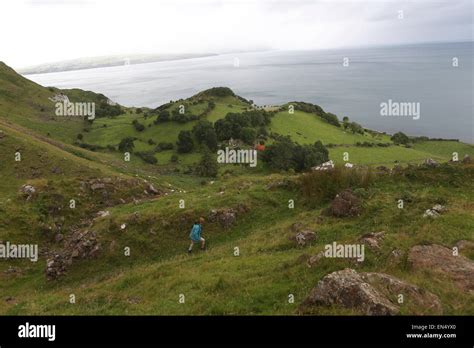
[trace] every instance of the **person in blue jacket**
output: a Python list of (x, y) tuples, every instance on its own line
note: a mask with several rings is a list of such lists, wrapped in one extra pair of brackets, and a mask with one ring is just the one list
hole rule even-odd
[(202, 226), (204, 222), (204, 218), (200, 217), (198, 222), (195, 222), (191, 230), (189, 237), (191, 241), (191, 243), (188, 250), (188, 253), (191, 253), (194, 245), (194, 243), (201, 243), (201, 249), (204, 250), (205, 248), (205, 239), (201, 236), (202, 230)]

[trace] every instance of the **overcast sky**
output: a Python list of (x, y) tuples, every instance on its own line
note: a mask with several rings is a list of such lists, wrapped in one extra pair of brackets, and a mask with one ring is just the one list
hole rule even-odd
[[(332, 1), (304, 0), (71, 0), (0, 0), (0, 60), (16, 68), (42, 63), (84, 57), (121, 54), (162, 53), (217, 53), (236, 50), (271, 49), (313, 49), (370, 45), (441, 41), (472, 41), (473, 29), (473, 0), (414, 0), (408, 1), (360, 0)], [(402, 10), (404, 19), (398, 19)]]

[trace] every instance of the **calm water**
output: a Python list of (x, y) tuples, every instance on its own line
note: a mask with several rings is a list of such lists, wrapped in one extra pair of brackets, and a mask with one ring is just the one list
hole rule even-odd
[[(261, 105), (273, 105), (295, 100), (305, 101), (317, 104), (340, 117), (347, 116), (369, 128), (390, 132), (401, 130), (409, 134), (436, 137), (457, 138), (473, 144), (473, 59), (474, 43), (452, 43), (448, 44), (430, 44), (390, 47), (308, 51), (274, 51), (234, 54), (184, 60), (46, 74), (28, 75), (27, 77), (45, 86), (55, 86), (61, 88), (79, 88), (100, 92), (122, 105), (155, 107), (168, 101), (188, 97), (204, 89), (216, 86), (228, 86), (238, 94)], [(401, 102), (420, 102), (421, 117), (417, 120), (407, 117), (380, 117), (380, 103), (390, 100)], [(453, 56), (458, 58), (459, 67), (452, 67)], [(343, 57), (349, 58), (349, 67), (343, 67)], [(235, 57), (239, 59), (239, 67), (234, 66)]]

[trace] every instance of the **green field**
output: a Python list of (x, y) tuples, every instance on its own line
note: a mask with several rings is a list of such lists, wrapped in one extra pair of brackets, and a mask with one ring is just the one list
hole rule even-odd
[[(474, 242), (474, 192), (473, 187), (474, 167), (472, 163), (448, 162), (456, 151), (461, 161), (466, 154), (474, 156), (473, 146), (455, 141), (417, 141), (407, 147), (393, 144), (389, 136), (378, 133), (353, 134), (326, 122), (317, 115), (298, 111), (291, 115), (280, 111), (270, 120), (269, 132), (287, 135), (300, 144), (312, 144), (318, 140), (329, 146), (329, 158), (343, 165), (343, 153), (348, 152), (348, 162), (372, 167), (402, 165), (400, 172), (382, 175), (370, 169), (337, 169), (327, 172), (327, 182), (316, 174), (273, 170), (260, 160), (256, 168), (229, 164), (220, 166), (216, 177), (200, 177), (191, 169), (202, 157), (199, 147), (187, 154), (178, 154), (179, 163), (169, 163), (176, 149), (153, 153), (158, 160), (156, 165), (147, 164), (132, 152), (131, 162), (124, 161), (122, 153), (106, 146), (116, 146), (125, 137), (137, 138), (134, 151), (152, 151), (155, 146), (147, 141), (175, 143), (180, 130), (190, 130), (196, 122), (153, 124), (157, 116), (149, 109), (123, 108), (124, 115), (98, 118), (90, 126), (79, 120), (50, 117), (54, 107), (48, 98), (58, 92), (32, 83), (0, 63), (0, 240), (15, 243), (37, 243), (42, 251), (38, 262), (9, 259), (0, 262), (0, 315), (152, 315), (299, 315), (352, 315), (364, 314), (355, 308), (314, 306), (308, 309), (302, 305), (312, 288), (327, 274), (346, 268), (389, 274), (439, 296), (444, 315), (474, 315), (473, 295), (455, 286), (452, 279), (427, 270), (410, 268), (406, 254), (415, 245), (435, 243), (451, 248), (461, 240)], [(75, 258), (60, 279), (48, 280), (45, 275), (48, 256), (67, 251), (57, 235), (67, 240), (77, 231), (94, 232), (101, 247), (96, 257)], [(309, 257), (316, 255), (329, 243), (357, 243), (365, 233), (384, 231), (385, 237), (379, 250), (366, 249), (365, 261), (359, 265), (348, 259), (324, 259), (311, 269), (307, 264)], [(192, 113), (200, 114), (212, 100), (216, 106), (203, 118), (214, 122), (230, 112), (240, 112), (252, 107), (235, 96), (217, 96), (205, 91), (187, 99), (171, 103), (170, 110), (185, 102)], [(361, 203), (361, 214), (349, 217), (330, 216), (327, 211), (332, 199), (345, 188), (350, 188)], [(187, 254), (189, 229), (200, 216), (206, 217), (203, 234), (208, 242), (208, 249)], [(295, 225), (317, 233), (317, 239), (305, 246), (297, 246), (294, 240)], [(212, 218), (214, 209), (233, 209), (236, 217), (227, 227)], [(423, 218), (423, 212), (436, 204), (446, 205), (447, 211), (435, 219)], [(408, 300), (400, 306), (400, 315), (427, 314)], [(30, 200), (19, 192), (26, 183), (37, 189)], [(93, 151), (78, 146), (77, 136), (83, 133), (83, 143), (104, 147)], [(71, 91), (72, 98), (96, 97), (93, 92)], [(462, 256), (474, 261), (474, 249), (470, 246), (460, 251)], [(440, 162), (436, 167), (418, 166), (428, 157)], [(135, 118), (146, 127), (141, 133), (131, 123)], [(399, 250), (402, 258), (396, 263), (391, 257), (393, 250)], [(98, 180), (105, 185), (97, 190), (90, 186)], [(150, 182), (157, 190), (158, 194), (150, 194)], [(364, 173), (366, 181), (357, 180), (359, 173)], [(16, 152), (21, 152), (21, 161), (15, 161)], [(107, 216), (99, 217), (98, 212), (109, 211)], [(290, 294), (295, 298), (294, 304), (287, 301)], [(76, 200), (75, 208), (70, 207), (70, 199)], [(76, 302), (70, 303), (70, 295), (75, 294)], [(267, 146), (276, 141), (269, 136)], [(185, 295), (185, 303), (179, 301), (181, 295)], [(401, 198), (404, 208), (397, 207)], [(381, 148), (378, 143), (390, 144)]]

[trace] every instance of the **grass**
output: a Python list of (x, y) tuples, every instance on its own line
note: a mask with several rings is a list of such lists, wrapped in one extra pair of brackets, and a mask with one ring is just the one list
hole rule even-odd
[[(57, 230), (48, 230), (58, 224), (67, 237), (82, 221), (97, 235), (102, 246), (101, 254), (95, 259), (74, 261), (66, 276), (57, 281), (47, 281), (44, 274), (45, 255), (36, 264), (26, 260), (5, 260), (0, 263), (0, 299), (9, 299), (0, 301), (0, 315), (128, 314), (199, 315), (223, 314), (260, 315), (299, 315), (299, 306), (319, 280), (329, 273), (348, 267), (363, 271), (386, 272), (440, 296), (445, 315), (474, 315), (472, 296), (456, 288), (452, 282), (429, 272), (411, 269), (406, 263), (406, 255), (412, 246), (428, 242), (452, 247), (459, 239), (473, 240), (474, 216), (473, 165), (444, 164), (436, 168), (407, 168), (399, 175), (372, 176), (338, 167), (334, 173), (320, 173), (304, 176), (285, 173), (272, 173), (261, 164), (255, 169), (231, 165), (223, 167), (218, 177), (211, 180), (183, 174), (181, 169), (197, 161), (200, 156), (198, 152), (180, 156), (177, 166), (168, 164), (173, 150), (156, 153), (159, 165), (147, 165), (133, 155), (131, 162), (125, 162), (119, 152), (101, 151), (93, 152), (71, 144), (84, 125), (76, 121), (48, 119), (41, 109), (48, 106), (47, 98), (53, 92), (14, 76), (13, 72), (0, 65), (0, 128), (6, 135), (0, 139), (0, 239), (21, 243), (37, 242), (42, 250), (59, 250), (61, 245), (53, 241)], [(422, 142), (408, 148), (399, 146), (362, 148), (353, 145), (358, 142), (388, 142), (388, 136), (354, 135), (326, 123), (313, 115), (297, 112), (290, 116), (279, 112), (272, 120), (271, 131), (288, 135), (300, 143), (312, 143), (317, 140), (342, 145), (330, 149), (330, 157), (340, 164), (343, 152), (349, 152), (349, 162), (372, 165), (417, 162), (429, 157), (443, 162), (449, 160), (453, 151), (472, 154), (472, 146), (455, 142)], [(179, 130), (191, 128), (193, 124), (170, 123), (148, 126), (153, 120), (128, 109), (126, 114), (112, 119), (97, 119), (89, 132), (84, 132), (84, 142), (105, 146), (118, 143), (124, 136), (136, 136), (136, 150), (150, 150), (149, 140), (175, 142)], [(326, 243), (355, 243), (364, 233), (382, 231), (387, 232), (380, 252), (367, 251), (365, 263), (356, 265), (347, 260), (323, 259), (316, 267), (308, 268), (305, 259), (322, 251)], [(209, 241), (209, 250), (186, 254), (189, 230), (196, 217), (209, 215), (212, 209), (235, 208), (243, 204), (248, 210), (238, 215), (234, 224), (227, 230), (216, 222), (206, 221), (203, 235)], [(350, 186), (362, 201), (362, 214), (356, 217), (338, 218), (322, 215), (335, 193)], [(242, 110), (247, 105), (234, 97), (213, 98), (217, 107), (206, 117), (213, 122), (230, 111)], [(83, 181), (103, 177), (114, 178), (114, 190), (105, 194), (85, 194), (81, 187)], [(292, 240), (294, 223), (316, 232), (318, 239), (308, 246), (298, 248)], [(307, 314), (352, 315), (358, 311), (335, 306), (306, 308)], [(423, 212), (437, 203), (447, 205), (448, 211), (435, 220), (423, 219)], [(38, 197), (28, 201), (18, 195), (18, 188), (26, 182), (39, 189)], [(142, 179), (146, 179), (165, 193), (159, 197), (144, 197)], [(421, 310), (407, 303), (402, 307), (402, 314), (419, 314)], [(147, 126), (142, 133), (136, 132), (131, 123), (135, 118)], [(390, 255), (395, 248), (404, 253), (399, 263), (392, 262)], [(293, 184), (286, 187), (269, 189), (269, 184), (287, 180)], [(79, 203), (75, 211), (68, 210), (65, 204), (74, 196)], [(110, 216), (93, 220), (98, 210), (109, 210)], [(22, 162), (13, 162), (13, 156), (16, 151), (22, 152)], [(473, 250), (462, 251), (467, 258), (474, 259)], [(405, 201), (404, 209), (397, 208), (399, 198)], [(70, 294), (76, 295), (76, 304), (69, 303)], [(124, 256), (124, 247), (130, 247), (131, 256)], [(179, 294), (185, 294), (185, 304), (179, 303)], [(61, 207), (59, 211), (50, 214), (48, 208)], [(295, 303), (288, 303), (289, 294), (294, 294)], [(203, 105), (192, 105), (197, 113)], [(182, 198), (186, 208), (177, 206)], [(294, 208), (289, 208), (289, 200), (294, 200)], [(125, 231), (118, 227), (126, 223)]]

